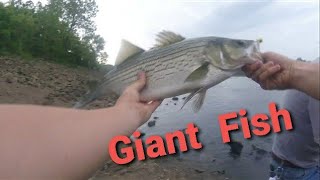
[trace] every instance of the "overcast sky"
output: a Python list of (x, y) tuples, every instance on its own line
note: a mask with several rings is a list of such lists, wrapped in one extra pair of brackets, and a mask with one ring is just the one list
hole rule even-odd
[(100, 11), (96, 19), (99, 34), (103, 36), (106, 41), (105, 49), (109, 55), (109, 63), (113, 64), (122, 38), (126, 39), (139, 46), (145, 49), (150, 48), (154, 43), (155, 34), (162, 30), (168, 30), (176, 32), (186, 37), (217, 36), (232, 38), (249, 39), (254, 39), (263, 38), (262, 50), (275, 51), (286, 55), (292, 58), (300, 57), (311, 60), (319, 56), (319, 0), (307, 1), (253, 1), (249, 0), (229, 1), (169, 1), (161, 0), (157, 1), (153, 0), (138, 1), (130, 0), (97, 0)]

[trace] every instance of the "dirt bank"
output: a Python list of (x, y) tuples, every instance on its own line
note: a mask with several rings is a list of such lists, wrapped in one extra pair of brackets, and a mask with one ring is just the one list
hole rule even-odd
[[(0, 103), (12, 103), (44, 105), (67, 107), (72, 107), (76, 101), (80, 99), (86, 92), (95, 87), (102, 78), (104, 73), (98, 70), (94, 71), (79, 67), (77, 68), (68, 67), (63, 65), (51, 63), (39, 60), (30, 60), (26, 61), (18, 58), (0, 57), (0, 76), (2, 77), (0, 80)], [(115, 98), (116, 97), (104, 97), (89, 106), (89, 108), (99, 108), (109, 106), (111, 106)]]

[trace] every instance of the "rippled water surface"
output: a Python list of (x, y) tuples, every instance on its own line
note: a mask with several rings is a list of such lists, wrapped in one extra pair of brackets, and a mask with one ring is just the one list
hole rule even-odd
[[(181, 154), (182, 161), (185, 161), (187, 166), (201, 167), (202, 169), (211, 171), (216, 170), (225, 170), (226, 176), (235, 179), (247, 179), (245, 180), (267, 179), (270, 158), (269, 154), (262, 151), (258, 151), (252, 147), (254, 146), (267, 151), (271, 151), (272, 139), (272, 134), (264, 137), (254, 137), (249, 140), (243, 138), (241, 130), (232, 134), (232, 139), (242, 142), (244, 147), (240, 156), (235, 156), (230, 154), (230, 147), (222, 142), (220, 130), (218, 122), (218, 115), (229, 112), (237, 112), (242, 108), (246, 109), (249, 113), (249, 117), (257, 113), (268, 113), (268, 104), (271, 102), (281, 103), (283, 92), (277, 91), (266, 91), (261, 89), (255, 82), (251, 81), (247, 78), (241, 77), (233, 77), (208, 90), (204, 104), (201, 110), (197, 114), (193, 113), (192, 109), (189, 102), (181, 111), (180, 109), (183, 103), (183, 99), (186, 95), (180, 96), (178, 102), (171, 99), (166, 99), (153, 115), (152, 120), (154, 116), (159, 117), (156, 121), (156, 124), (153, 128), (146, 125), (141, 126), (141, 131), (145, 132), (147, 136), (154, 134), (163, 135), (168, 132), (172, 132), (180, 129), (184, 129), (189, 122), (194, 122), (202, 132), (197, 136), (205, 147), (199, 151), (190, 150), (189, 152)], [(238, 120), (229, 121), (233, 123), (239, 122)]]

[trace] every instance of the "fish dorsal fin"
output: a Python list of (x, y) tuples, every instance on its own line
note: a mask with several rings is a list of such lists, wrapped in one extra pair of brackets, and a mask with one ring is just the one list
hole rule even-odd
[(172, 44), (182, 41), (185, 39), (184, 37), (178, 34), (174, 33), (170, 31), (166, 31), (164, 30), (157, 34), (157, 35), (155, 47), (157, 48), (158, 47), (164, 47), (169, 45)]
[(122, 40), (121, 42), (121, 46), (115, 62), (115, 64), (116, 66), (120, 64), (130, 57), (136, 54), (144, 51), (143, 49), (133, 44), (126, 40)]

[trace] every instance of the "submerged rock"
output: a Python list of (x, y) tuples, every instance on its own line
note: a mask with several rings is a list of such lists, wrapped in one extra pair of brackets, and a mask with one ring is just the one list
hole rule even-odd
[(218, 174), (225, 174), (225, 170), (220, 170), (222, 171), (217, 171)]
[(151, 127), (155, 126), (156, 122), (157, 121), (149, 121), (147, 125), (149, 126), (147, 127)]
[(252, 148), (255, 152), (256, 151), (257, 154), (264, 155), (270, 152), (268, 152), (268, 151), (256, 146), (257, 145), (252, 144)]
[(195, 170), (195, 172), (200, 173), (202, 173), (206, 171), (204, 169), (200, 169), (198, 168), (193, 170)]
[(146, 136), (145, 135), (145, 133), (143, 132), (139, 132), (141, 133), (140, 137)]
[(227, 143), (230, 147), (231, 148), (230, 151), (232, 154), (239, 155), (241, 154), (243, 147), (242, 143), (237, 141), (235, 141)]
[(178, 101), (180, 99), (177, 97), (172, 97), (173, 102), (174, 101)]

